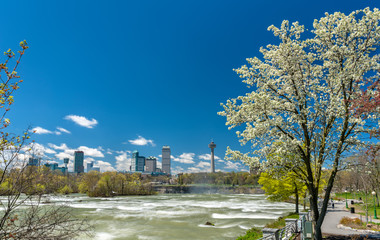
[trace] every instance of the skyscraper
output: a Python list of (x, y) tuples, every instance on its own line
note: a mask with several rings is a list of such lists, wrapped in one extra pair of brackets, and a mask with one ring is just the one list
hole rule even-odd
[(80, 174), (78, 173), (83, 173), (84, 171), (83, 160), (84, 162), (84, 152), (82, 151), (75, 151), (74, 158), (74, 172)]
[(155, 172), (157, 171), (156, 158), (151, 156), (152, 157), (148, 157), (145, 162), (146, 162), (146, 169), (144, 169), (148, 172)]
[(139, 152), (136, 150), (132, 153), (131, 164), (131, 170), (132, 172), (139, 171), (137, 172), (142, 172), (144, 171), (145, 163), (145, 157), (141, 156), (139, 156)]
[(170, 146), (163, 146), (162, 151), (162, 171), (168, 174), (171, 174), (171, 169), (170, 171), (171, 165), (171, 153)]

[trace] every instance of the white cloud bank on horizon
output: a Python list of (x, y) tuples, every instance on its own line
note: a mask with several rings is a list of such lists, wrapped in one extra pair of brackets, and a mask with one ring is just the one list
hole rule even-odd
[(68, 115), (64, 117), (64, 119), (72, 121), (78, 125), (88, 128), (92, 128), (98, 124), (98, 122), (97, 120), (93, 118), (90, 120), (83, 116), (73, 115)]
[(49, 143), (48, 146), (56, 150), (60, 150), (63, 151), (56, 154), (55, 153), (55, 157), (62, 160), (65, 158), (73, 159), (74, 157), (74, 152), (78, 150), (79, 151), (83, 151), (86, 158), (87, 157), (93, 157), (104, 158), (104, 155), (99, 147), (97, 148), (92, 148), (85, 146), (81, 146), (76, 149), (72, 149), (68, 147), (65, 143), (63, 143), (59, 146)]
[(131, 152), (129, 151), (118, 151), (116, 152), (120, 155), (115, 156), (116, 164), (116, 169), (119, 171), (128, 171), (130, 170), (131, 160), (131, 158), (127, 155)]
[(171, 159), (174, 161), (187, 164), (192, 164), (194, 163), (194, 159), (195, 155), (194, 153), (184, 153), (182, 154), (177, 158), (173, 156), (171, 156)]
[(145, 146), (149, 144), (154, 147), (155, 145), (153, 141), (153, 140), (143, 138), (145, 137), (140, 136), (139, 135), (137, 139), (129, 140), (128, 141), (130, 144), (140, 146)]

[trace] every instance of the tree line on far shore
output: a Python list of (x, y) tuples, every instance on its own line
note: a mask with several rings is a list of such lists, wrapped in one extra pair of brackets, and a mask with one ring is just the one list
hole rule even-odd
[(29, 166), (23, 170), (15, 168), (10, 171), (7, 178), (0, 185), (0, 195), (12, 195), (16, 181), (24, 183), (21, 192), (28, 195), (38, 195), (60, 193), (58, 194), (84, 193), (91, 197), (105, 197), (129, 195), (150, 195), (155, 193), (152, 185), (157, 184), (183, 185), (202, 184), (240, 186), (256, 186), (260, 175), (246, 172), (228, 172), (206, 173), (189, 173), (181, 174), (177, 177), (171, 177), (164, 175), (157, 176), (145, 175), (138, 173), (104, 172), (92, 171), (78, 175), (70, 174), (66, 175), (57, 170), (53, 171), (47, 167), (43, 166), (38, 167), (34, 166)]

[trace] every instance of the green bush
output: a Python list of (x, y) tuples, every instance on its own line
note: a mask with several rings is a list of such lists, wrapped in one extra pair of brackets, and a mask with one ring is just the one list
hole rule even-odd
[(58, 192), (62, 194), (68, 194), (73, 193), (73, 191), (71, 187), (67, 185), (65, 185), (65, 186), (59, 189)]

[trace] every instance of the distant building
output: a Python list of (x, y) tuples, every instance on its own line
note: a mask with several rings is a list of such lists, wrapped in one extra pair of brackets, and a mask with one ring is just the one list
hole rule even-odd
[(68, 174), (68, 168), (69, 158), (64, 158), (63, 161), (64, 161), (65, 169), (65, 174)]
[(157, 159), (155, 157), (149, 156), (151, 157), (146, 158), (145, 163), (145, 171), (148, 172), (156, 172), (157, 170)]
[(82, 151), (75, 151), (74, 156), (74, 173), (78, 173), (76, 174), (83, 173), (84, 171), (84, 167), (83, 163), (84, 159), (84, 152)]
[(30, 158), (29, 157), (27, 166), (40, 166), (41, 159), (34, 158)]
[(171, 151), (169, 146), (163, 146), (162, 151), (162, 172), (169, 174), (171, 174)]
[(145, 157), (141, 156), (139, 156), (139, 152), (138, 151), (134, 151), (132, 154), (131, 163), (131, 171), (134, 172), (143, 172), (145, 168)]
[(58, 163), (47, 163), (45, 164), (44, 165), (44, 166), (49, 168), (51, 171), (55, 171), (58, 170), (62, 172), (64, 174), (68, 173), (67, 172), (67, 168), (65, 167), (58, 167)]
[(47, 163), (43, 165), (47, 167), (49, 168), (53, 171), (58, 169), (58, 163)]
[(90, 172), (92, 170), (94, 162), (89, 162), (91, 163), (87, 163), (87, 172)]
[(91, 163), (87, 163), (87, 173), (91, 171), (96, 171), (100, 172), (100, 167), (94, 167), (94, 162), (89, 162)]

